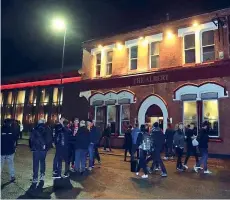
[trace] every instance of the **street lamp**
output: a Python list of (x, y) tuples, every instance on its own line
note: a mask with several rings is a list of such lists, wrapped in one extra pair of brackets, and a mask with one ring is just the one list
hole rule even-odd
[[(60, 102), (61, 100), (61, 95), (63, 95), (63, 86), (62, 88), (63, 80), (63, 75), (64, 61), (65, 51), (66, 35), (67, 29), (65, 21), (62, 19), (54, 19), (52, 22), (52, 28), (55, 30), (60, 31), (64, 31), (63, 41), (62, 58), (62, 62), (60, 74), (60, 88), (61, 90), (59, 96), (59, 103), (62, 103)], [(60, 109), (59, 112), (60, 114)]]

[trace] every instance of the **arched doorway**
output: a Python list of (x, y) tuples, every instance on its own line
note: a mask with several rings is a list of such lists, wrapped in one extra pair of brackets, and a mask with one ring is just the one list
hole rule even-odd
[[(168, 111), (165, 103), (161, 97), (155, 95), (151, 95), (144, 100), (141, 105), (138, 112), (138, 120), (139, 124), (152, 123), (152, 121), (157, 120), (155, 121), (163, 122), (163, 130), (165, 131), (167, 127)], [(150, 119), (150, 123), (149, 121)]]

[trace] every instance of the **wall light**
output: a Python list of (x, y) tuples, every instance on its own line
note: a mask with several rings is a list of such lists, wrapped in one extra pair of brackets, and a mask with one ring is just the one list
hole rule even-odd
[(197, 27), (199, 25), (197, 21), (194, 21), (193, 26), (193, 27)]
[(98, 45), (98, 49), (102, 49), (104, 47), (102, 45)]
[(172, 39), (174, 35), (172, 32), (173, 31), (167, 31), (167, 37), (168, 39)]
[(146, 37), (144, 40), (143, 38), (142, 44), (143, 46), (147, 46), (148, 44), (148, 39)]
[(141, 36), (140, 38), (139, 36), (139, 40), (143, 40), (145, 38)]
[(123, 46), (119, 41), (118, 43), (117, 41), (116, 46), (118, 50), (122, 50)]

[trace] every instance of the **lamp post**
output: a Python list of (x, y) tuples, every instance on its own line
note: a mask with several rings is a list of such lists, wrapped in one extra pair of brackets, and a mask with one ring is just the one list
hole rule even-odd
[[(60, 104), (61, 102), (61, 95), (63, 95), (63, 72), (64, 66), (65, 50), (66, 38), (67, 28), (65, 23), (64, 20), (60, 19), (54, 19), (52, 23), (53, 29), (60, 31), (64, 31), (63, 39), (62, 56), (62, 60), (60, 74), (60, 90), (61, 90), (59, 95), (58, 96), (58, 103)], [(60, 115), (60, 105), (59, 104), (58, 109), (59, 107), (58, 112)]]

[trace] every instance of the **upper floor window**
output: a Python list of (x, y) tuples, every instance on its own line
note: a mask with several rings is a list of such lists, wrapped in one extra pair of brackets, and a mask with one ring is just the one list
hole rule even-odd
[(158, 68), (159, 66), (159, 42), (152, 42), (150, 45), (150, 67), (153, 68)]
[(8, 92), (7, 101), (6, 103), (9, 105), (13, 105), (13, 96), (12, 91), (10, 92)]
[(185, 63), (195, 63), (195, 34), (191, 34), (189, 35), (185, 35), (184, 38), (184, 59)]
[(24, 104), (25, 98), (25, 90), (21, 91), (18, 91), (17, 100), (17, 104)]
[(3, 93), (1, 92), (0, 98), (1, 106), (3, 106)]
[(99, 54), (96, 54), (96, 77), (99, 77), (101, 72), (101, 53), (97, 53)]
[(132, 46), (134, 47), (130, 47), (129, 57), (130, 61), (129, 59), (130, 65), (130, 70), (134, 70), (137, 69), (138, 52), (138, 46)]
[(212, 30), (210, 31), (206, 31), (202, 33), (202, 59), (203, 57), (202, 61), (204, 62), (206, 61), (210, 61), (215, 60), (215, 50), (214, 35), (214, 31)]
[(32, 88), (29, 92), (29, 96), (28, 103), (35, 106), (36, 104), (36, 99), (37, 101), (35, 90), (33, 89)]
[(106, 75), (111, 75), (112, 73), (112, 63), (113, 55), (113, 51), (109, 51), (107, 52), (107, 56), (106, 71)]
[(62, 105), (63, 97), (63, 89), (61, 88), (56, 88), (58, 87), (54, 88), (53, 89), (53, 105), (56, 105), (54, 106), (58, 105)]
[(41, 105), (47, 105), (49, 102), (49, 93), (48, 89), (42, 89), (41, 92), (40, 101)]

